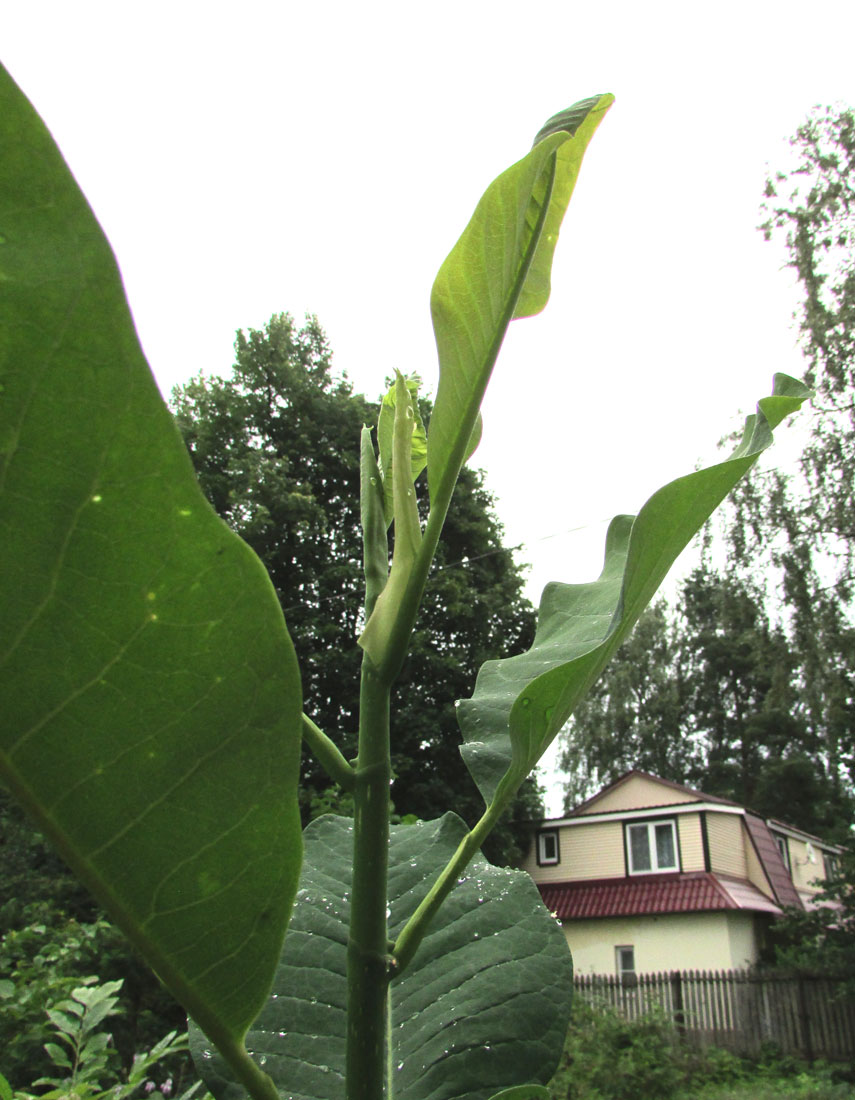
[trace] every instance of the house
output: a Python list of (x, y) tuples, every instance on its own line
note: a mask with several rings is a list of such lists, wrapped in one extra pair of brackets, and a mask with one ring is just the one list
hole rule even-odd
[(533, 877), (547, 906), (561, 921), (579, 973), (617, 974), (629, 980), (637, 973), (691, 969), (737, 969), (757, 962), (770, 925), (786, 906), (810, 907), (823, 879), (832, 872), (840, 849), (786, 823), (764, 819), (740, 805), (640, 771), (630, 771), (562, 818), (541, 822), (534, 828), (531, 847), (522, 865)]

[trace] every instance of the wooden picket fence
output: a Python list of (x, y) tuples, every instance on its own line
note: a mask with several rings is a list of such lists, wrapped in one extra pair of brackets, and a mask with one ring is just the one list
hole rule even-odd
[(629, 979), (602, 975), (576, 975), (574, 983), (577, 994), (590, 1003), (609, 1006), (630, 1020), (652, 1012), (664, 1013), (685, 1040), (704, 1047), (715, 1045), (740, 1054), (753, 1055), (769, 1044), (784, 1053), (810, 1060), (846, 1061), (855, 1057), (855, 999), (842, 995), (842, 979), (812, 974), (755, 970), (725, 971), (680, 971), (633, 975)]

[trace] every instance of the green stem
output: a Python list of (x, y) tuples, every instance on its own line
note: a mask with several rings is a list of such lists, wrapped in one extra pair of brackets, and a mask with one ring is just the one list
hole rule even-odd
[(424, 534), (421, 540), (385, 651), (380, 673), (391, 684), (397, 676), (406, 655), (410, 637), (448, 510), (485, 392), (494, 366), (536, 253), (538, 244), (546, 222), (557, 169), (557, 159), (554, 153), (550, 162), (546, 193), (526, 252), (497, 324), (493, 339), (477, 372), (478, 384), (473, 390), (436, 492), (431, 491), (431, 508)]
[(433, 918), (471, 860), (479, 851), (483, 842), (492, 830), (507, 804), (505, 800), (501, 803), (492, 803), (477, 824), (463, 839), (449, 862), (437, 878), (425, 897), (400, 933), (392, 950), (394, 976), (398, 977), (411, 961), (417, 949), (428, 930)]
[(356, 772), (333, 742), (307, 715), (303, 713), (302, 718), (303, 738), (310, 746), (316, 758), (321, 764), (331, 779), (348, 792), (353, 792), (356, 781)]
[(360, 701), (359, 749), (354, 788), (354, 835), (353, 876), (347, 970), (348, 990), (346, 1076), (347, 1100), (380, 1100), (384, 1093), (386, 1072), (387, 991), (390, 978), (387, 923), (387, 886), (391, 768), (389, 738), (389, 689), (378, 677), (367, 657), (363, 662)]
[(281, 1100), (277, 1088), (270, 1076), (261, 1070), (253, 1061), (242, 1042), (235, 1041), (230, 1037), (225, 1040), (217, 1038), (217, 1047), (228, 1063), (240, 1083), (245, 1086), (253, 1100)]

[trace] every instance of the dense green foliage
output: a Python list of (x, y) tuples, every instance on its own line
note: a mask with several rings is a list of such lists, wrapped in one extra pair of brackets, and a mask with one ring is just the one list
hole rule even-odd
[(720, 1048), (699, 1049), (680, 1040), (670, 1020), (654, 1012), (628, 1021), (608, 1007), (576, 1000), (559, 1070), (549, 1085), (552, 1100), (740, 1100), (854, 1100), (855, 1092), (850, 1066), (810, 1065), (771, 1049), (755, 1060), (744, 1058)]
[[(122, 984), (109, 1029), (113, 1057), (102, 1080), (112, 1083), (127, 1079), (136, 1053), (154, 1047), (168, 1030), (183, 1031), (187, 1020), (183, 1012), (114, 926), (102, 919), (76, 920), (48, 901), (23, 905), (8, 902), (0, 911), (4, 929), (0, 942), (0, 1071), (16, 1088), (24, 1088), (53, 1071), (52, 1061), (43, 1045), (51, 1039), (46, 1008), (70, 996), (76, 987), (99, 980)], [(170, 1057), (150, 1073), (160, 1085), (171, 1075), (177, 1084), (185, 1087), (193, 1080), (187, 1057)]]
[[(314, 317), (299, 330), (289, 315), (275, 315), (264, 329), (238, 333), (233, 374), (226, 379), (200, 376), (174, 392), (172, 406), (202, 488), (214, 508), (254, 549), (268, 570), (292, 633), (303, 676), (304, 710), (322, 729), (338, 731), (338, 745), (347, 758), (356, 754), (363, 586), (359, 440), (363, 424), (376, 424), (378, 410), (333, 371), (330, 346)], [(462, 468), (426, 589), (417, 631), (393, 693), (392, 760), (394, 779), (391, 792), (397, 813), (428, 820), (450, 804), (472, 826), (481, 812), (481, 798), (468, 772), (461, 768), (455, 702), (469, 691), (479, 667), (497, 652), (519, 652), (532, 642), (535, 612), (522, 593), (524, 575), (502, 543), (502, 531), (480, 473)], [(536, 788), (531, 781), (488, 841), (487, 852), (497, 862), (510, 863), (520, 854), (513, 822), (535, 819), (542, 811)], [(329, 807), (329, 778), (309, 751), (304, 752), (300, 796), (304, 820)], [(430, 425), (431, 404), (422, 400), (421, 418)], [(426, 520), (427, 503), (422, 493), (419, 506)]]

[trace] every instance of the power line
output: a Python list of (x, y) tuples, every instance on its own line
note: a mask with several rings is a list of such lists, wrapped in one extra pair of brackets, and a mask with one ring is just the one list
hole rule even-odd
[[(609, 521), (607, 518), (594, 522), (558, 531), (533, 539), (523, 541), (512, 547), (501, 547), (476, 555), (464, 557), (457, 561), (434, 567), (433, 574), (455, 568), (463, 567), (470, 564), (499, 554), (514, 553), (521, 550), (525, 547), (548, 541), (555, 538), (594, 529)], [(336, 593), (323, 598), (317, 602), (316, 607), (335, 600), (348, 598), (346, 593)], [(283, 614), (287, 615), (292, 612), (300, 610), (303, 605), (294, 605), (283, 609)]]

